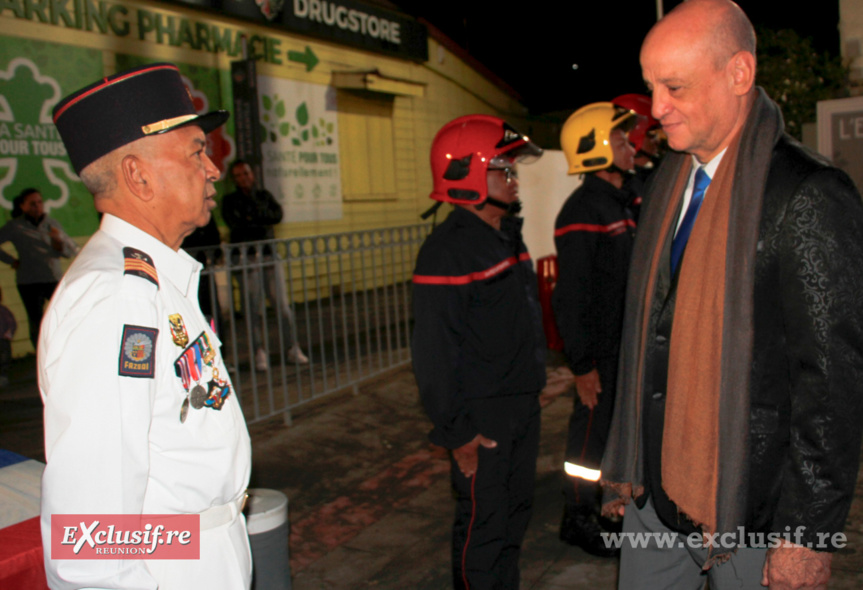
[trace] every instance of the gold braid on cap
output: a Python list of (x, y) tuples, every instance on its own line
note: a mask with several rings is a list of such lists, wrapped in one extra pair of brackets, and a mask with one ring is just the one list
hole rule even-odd
[(160, 121), (142, 126), (142, 132), (147, 135), (159, 133), (191, 120), (197, 118), (196, 114), (192, 115), (190, 114)]

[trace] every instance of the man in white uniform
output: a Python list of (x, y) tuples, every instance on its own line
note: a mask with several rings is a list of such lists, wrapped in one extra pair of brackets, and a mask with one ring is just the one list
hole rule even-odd
[[(200, 264), (179, 248), (184, 237), (210, 220), (218, 170), (206, 154), (205, 134), (222, 124), (229, 116), (224, 110), (197, 116), (175, 65), (152, 64), (106, 78), (64, 99), (55, 107), (54, 118), (76, 171), (94, 196), (96, 209), (103, 214), (102, 223), (60, 283), (43, 321), (38, 354), (39, 384), (45, 407), (46, 465), (42, 489), (42, 535), (48, 581), (51, 588), (248, 589), (251, 576), (251, 556), (242, 508), (250, 471), (250, 442), (244, 418), (219, 351), (220, 342), (203, 317), (197, 299)], [(200, 514), (200, 558), (187, 560), (125, 559), (80, 560), (51, 558), (52, 516), (70, 514)]]

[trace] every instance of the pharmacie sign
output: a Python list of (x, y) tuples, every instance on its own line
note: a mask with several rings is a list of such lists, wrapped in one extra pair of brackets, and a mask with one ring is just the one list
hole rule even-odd
[[(222, 26), (207, 20), (204, 14), (198, 19), (102, 0), (0, 0), (0, 17), (11, 17), (60, 27), (199, 51), (222, 53), (234, 58), (242, 57), (242, 43), (245, 36), (250, 58), (279, 66), (288, 61), (280, 39), (264, 34), (249, 35), (235, 27)], [(220, 13), (265, 23), (275, 31), (287, 30), (318, 37), (372, 51), (423, 61), (427, 60), (427, 31), (423, 25), (405, 15), (343, 1), (336, 3), (319, 0), (278, 0), (286, 3), (279, 12), (270, 11), (273, 20), (264, 15), (260, 5), (269, 5), (277, 0), (174, 0), (176, 4), (216, 10)]]
[(265, 35), (247, 35), (241, 30), (147, 9), (130, 7), (123, 4), (104, 1), (82, 0), (0, 0), (0, 17), (22, 19), (59, 27), (148, 42), (180, 48), (225, 54), (232, 57), (241, 57), (243, 37), (247, 38), (249, 52), (254, 59), (280, 65), (286, 60), (279, 39)]

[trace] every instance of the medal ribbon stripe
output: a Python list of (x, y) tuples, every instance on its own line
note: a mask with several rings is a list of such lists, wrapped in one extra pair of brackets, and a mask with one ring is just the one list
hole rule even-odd
[(191, 385), (191, 376), (186, 357), (182, 355), (175, 363), (176, 374), (181, 378), (184, 389), (188, 391)]
[(195, 359), (197, 367), (200, 373), (203, 368), (203, 354), (201, 348), (201, 344), (200, 340), (195, 343), (193, 349), (195, 352)]
[(201, 366), (199, 365), (197, 356), (195, 352), (194, 347), (190, 347), (184, 354), (187, 359), (188, 364), (190, 371), (192, 379), (196, 382), (200, 381), (201, 377)]
[(209, 340), (208, 336), (205, 331), (199, 338), (199, 343), (202, 350), (204, 361), (207, 365), (212, 365), (213, 360), (215, 357), (215, 353)]
[[(184, 423), (187, 415), (191, 397), (191, 406), (196, 410), (205, 407), (215, 410), (220, 410), (231, 393), (231, 388), (227, 381), (218, 379), (218, 369), (212, 364), (216, 354), (205, 330), (200, 335), (187, 347), (180, 354), (174, 362), (176, 375), (182, 380), (183, 387), (188, 394), (181, 407), (180, 421)], [(203, 377), (203, 369), (205, 365), (213, 368), (213, 377), (206, 389), (199, 383)], [(206, 398), (197, 403), (195, 401), (196, 389), (206, 392)]]

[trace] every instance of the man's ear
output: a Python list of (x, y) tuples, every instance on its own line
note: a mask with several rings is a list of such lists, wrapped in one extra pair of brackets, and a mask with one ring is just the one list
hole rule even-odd
[(752, 89), (755, 80), (756, 66), (756, 60), (753, 54), (747, 51), (738, 51), (731, 59), (728, 66), (731, 68), (732, 82), (734, 89), (736, 95), (741, 96), (746, 95)]
[(121, 165), (122, 179), (129, 191), (141, 200), (145, 202), (151, 201), (155, 196), (154, 186), (152, 180), (149, 170), (144, 160), (138, 156), (133, 154), (129, 154), (122, 158)]

